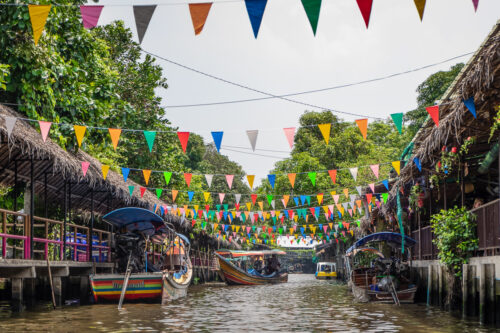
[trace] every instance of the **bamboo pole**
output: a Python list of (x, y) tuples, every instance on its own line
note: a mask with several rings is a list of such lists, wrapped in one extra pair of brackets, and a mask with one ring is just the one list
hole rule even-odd
[(51, 290), (51, 294), (52, 298), (53, 308), (56, 309), (56, 303), (54, 291), (53, 284), (52, 276), (51, 271), (50, 262), (48, 256), (47, 257), (47, 266), (49, 278), (49, 281)]

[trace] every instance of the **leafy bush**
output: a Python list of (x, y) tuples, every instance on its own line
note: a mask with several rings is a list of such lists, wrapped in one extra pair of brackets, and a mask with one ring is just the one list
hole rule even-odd
[(441, 262), (445, 264), (457, 276), (461, 276), (462, 264), (466, 263), (471, 256), (474, 250), (478, 248), (478, 240), (476, 234), (476, 216), (468, 211), (464, 208), (458, 208), (456, 206), (452, 209), (442, 210), (438, 214), (434, 214), (431, 218), (431, 224), (436, 237), (433, 242), (437, 245), (439, 253), (438, 255)]

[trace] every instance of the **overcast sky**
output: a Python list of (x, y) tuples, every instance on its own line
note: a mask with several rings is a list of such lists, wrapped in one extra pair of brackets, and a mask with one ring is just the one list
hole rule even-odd
[[(355, 0), (323, 0), (316, 37), (315, 38), (300, 0), (268, 0), (258, 38), (254, 38), (244, 1), (214, 2), (202, 33), (195, 37), (187, 3), (181, 0), (107, 1), (100, 4), (158, 4), (142, 44), (143, 49), (195, 69), (259, 90), (278, 95), (323, 88), (374, 78), (423, 66), (474, 51), (478, 48), (500, 16), (500, 0), (480, 0), (478, 11), (474, 12), (472, 0), (428, 0), (422, 23), (412, 0), (374, 0), (370, 24), (367, 30)], [(181, 130), (195, 132), (203, 136), (206, 142), (212, 142), (210, 131), (224, 131), (221, 153), (242, 165), (247, 173), (264, 179), (277, 160), (289, 156), (289, 147), (281, 128), (298, 126), (299, 117), (308, 107), (278, 99), (268, 99), (261, 101), (211, 106), (167, 109), (167, 118)], [(416, 106), (416, 87), (431, 74), (439, 70), (446, 70), (456, 62), (469, 60), (470, 55), (459, 59), (417, 72), (377, 82), (318, 93), (296, 96), (290, 98), (323, 107), (376, 117), (387, 118), (392, 113), (409, 111)], [(170, 88), (158, 91), (165, 106), (218, 102), (263, 97), (263, 95), (208, 78), (159, 59)], [(135, 34), (136, 29), (131, 6), (105, 6), (98, 24), (105, 24), (121, 18)], [(253, 154), (245, 131), (258, 129), (257, 150)], [(340, 115), (343, 119), (352, 120), (360, 117)]]

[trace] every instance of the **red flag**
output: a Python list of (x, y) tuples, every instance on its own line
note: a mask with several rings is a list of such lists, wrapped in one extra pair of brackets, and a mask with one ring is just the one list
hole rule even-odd
[(185, 154), (189, 137), (190, 133), (188, 132), (177, 132), (178, 137), (181, 144), (182, 149)]
[(192, 222), (192, 226), (193, 228), (196, 223), (196, 220), (193, 219)]
[(434, 105), (436, 106), (426, 107), (426, 110), (429, 114), (435, 123), (438, 128), (439, 126), (439, 105)]
[(251, 197), (253, 205), (255, 205), (256, 200), (257, 198), (257, 194), (252, 194)]
[(190, 186), (191, 178), (192, 178), (192, 174), (190, 173), (184, 173), (184, 175), (185, 181), (188, 187)]
[(140, 191), (141, 199), (143, 197), (146, 190), (146, 188), (144, 187), (140, 187)]
[(336, 182), (337, 170), (328, 170), (328, 172), (331, 178), (333, 183), (335, 184)]
[(356, 0), (364, 20), (367, 28), (368, 28), (369, 24), (372, 7), (373, 0)]

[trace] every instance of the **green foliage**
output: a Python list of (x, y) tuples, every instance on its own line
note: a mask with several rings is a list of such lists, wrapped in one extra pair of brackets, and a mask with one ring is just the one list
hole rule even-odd
[(500, 104), (497, 108), (498, 110), (496, 116), (494, 117), (493, 124), (490, 130), (490, 135), (489, 139), (490, 141), (493, 137), (496, 131), (500, 129)]
[(1, 64), (0, 62), (0, 90), (6, 90), (6, 84), (8, 80), (9, 76), (9, 65)]
[(404, 120), (408, 124), (408, 129), (411, 133), (411, 137), (413, 137), (424, 122), (428, 115), (425, 109), (426, 107), (434, 105), (437, 100), (439, 100), (446, 91), (456, 77), (460, 72), (464, 65), (463, 63), (459, 63), (451, 67), (450, 71), (440, 71), (433, 74), (418, 86), (417, 90), (418, 95), (417, 100), (417, 109), (405, 113)]
[(478, 247), (478, 240), (476, 234), (476, 216), (472, 213), (468, 211), (463, 207), (459, 209), (455, 206), (453, 209), (443, 210), (439, 213), (431, 216), (431, 226), (436, 237), (433, 241), (437, 246), (439, 253), (438, 255), (441, 262), (445, 264), (450, 270), (454, 272), (456, 276), (461, 276), (462, 269), (462, 265), (468, 262), (473, 253)]

